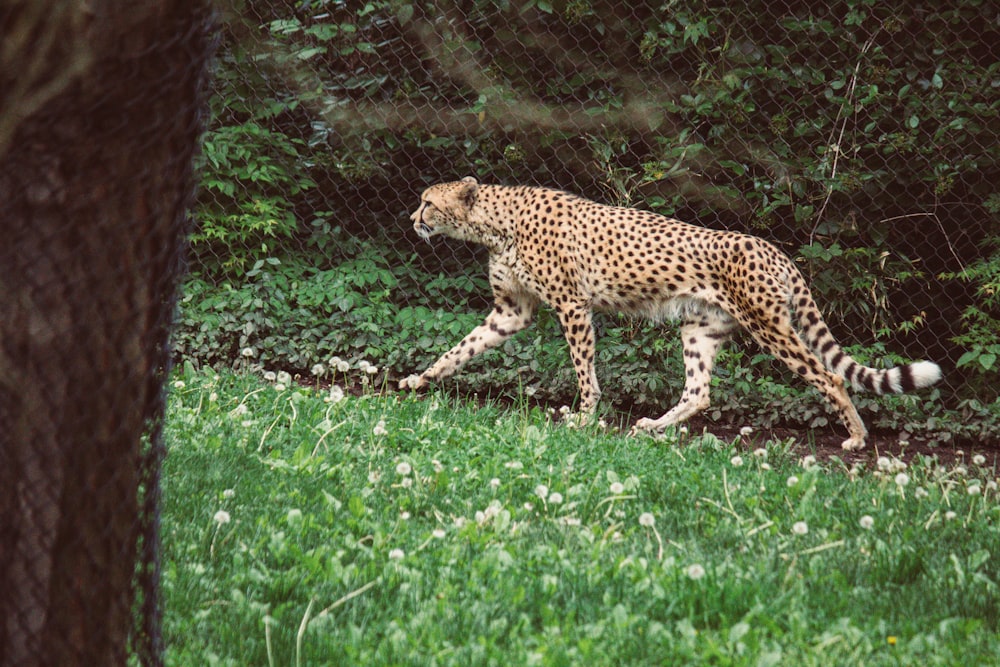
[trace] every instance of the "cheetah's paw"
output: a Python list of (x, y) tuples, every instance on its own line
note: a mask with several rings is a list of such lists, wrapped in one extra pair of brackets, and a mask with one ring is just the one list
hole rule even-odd
[(863, 437), (854, 436), (849, 438), (843, 442), (841, 446), (844, 451), (857, 451), (863, 449), (866, 445), (865, 441)]
[(640, 418), (635, 424), (629, 432), (630, 436), (635, 436), (640, 434), (653, 435), (659, 428), (659, 426), (655, 420), (647, 418)]
[(403, 379), (399, 382), (399, 389), (402, 390), (408, 389), (415, 390), (421, 389), (427, 386), (428, 382), (422, 375), (413, 374)]

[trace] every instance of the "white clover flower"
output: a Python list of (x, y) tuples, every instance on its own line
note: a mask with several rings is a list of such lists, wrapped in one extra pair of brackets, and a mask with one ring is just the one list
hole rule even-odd
[(900, 472), (895, 476), (894, 481), (897, 486), (901, 488), (906, 486), (910, 482), (909, 476), (904, 473)]
[(173, 383), (173, 387), (177, 389), (182, 389), (186, 386), (184, 381), (182, 380), (178, 380)]
[(437, 539), (443, 539), (446, 535), (446, 531), (441, 528), (437, 528), (432, 531), (432, 536)]
[(505, 468), (515, 470), (519, 470), (523, 468), (523, 464), (519, 461), (513, 461), (505, 462), (504, 466)]
[(252, 358), (256, 356), (256, 351), (251, 347), (246, 347), (241, 351), (241, 355), (246, 358)]
[(493, 489), (497, 489), (500, 485), (500, 481), (499, 478), (492, 478), (489, 482), (489, 486)]
[(389, 551), (388, 558), (391, 560), (400, 560), (405, 557), (405, 553), (401, 548), (397, 548)]
[(300, 509), (293, 508), (288, 511), (286, 517), (287, 522), (291, 524), (298, 523), (302, 518), (302, 513)]
[(639, 524), (644, 527), (650, 528), (655, 525), (655, 518), (653, 514), (648, 512), (645, 512), (639, 515)]
[(809, 531), (807, 523), (803, 521), (798, 521), (793, 524), (792, 528), (792, 532), (797, 535), (806, 535)]
[(610, 485), (610, 493), (617, 495), (624, 493), (624, 485), (620, 482), (615, 482)]
[(816, 459), (814, 455), (807, 455), (801, 459), (801, 467), (808, 470), (816, 465)]
[(956, 512), (950, 510), (945, 512), (944, 516), (945, 520), (949, 521), (954, 520), (957, 516)]
[(400, 514), (400, 519), (404, 521), (408, 520), (412, 517), (411, 516), (410, 512), (403, 510)]
[(277, 377), (276, 373), (272, 371), (266, 371), (263, 375), (264, 381), (272, 382), (276, 381)]
[(523, 506), (525, 510), (530, 512), (534, 509), (534, 505), (533, 504), (529, 502), (525, 502)]
[(758, 448), (753, 451), (753, 455), (757, 458), (766, 458), (767, 454), (767, 450), (764, 448)]
[(544, 501), (548, 497), (549, 491), (548, 487), (542, 484), (538, 484), (534, 490), (534, 494)]
[(487, 507), (485, 511), (486, 518), (491, 519), (498, 515), (502, 509), (502, 504), (497, 500), (493, 500)]
[(292, 381), (292, 376), (286, 371), (278, 371), (276, 375), (276, 379), (278, 383), (286, 385), (290, 385)]
[(734, 455), (730, 460), (731, 464), (735, 467), (740, 467), (743, 465), (744, 461), (742, 457), (738, 455)]
[(749, 426), (742, 426), (739, 431), (739, 435), (745, 437), (751, 435), (753, 432), (753, 428)]
[(405, 476), (410, 474), (412, 470), (411, 466), (407, 461), (402, 461), (397, 464), (395, 469), (396, 473), (401, 476)]
[(787, 478), (786, 483), (787, 487), (792, 487), (798, 484), (799, 480), (796, 476), (792, 475)]
[(431, 462), (434, 472), (438, 473), (442, 472), (444, 468), (442, 463), (436, 459), (432, 459)]
[(218, 393), (214, 391), (210, 393), (208, 398), (210, 402), (214, 402), (218, 401)]
[(234, 497), (236, 493), (234, 489), (230, 488), (226, 489), (222, 492), (223, 498), (230, 499)]
[(685, 571), (686, 575), (693, 580), (700, 580), (705, 576), (706, 572), (703, 566), (699, 564), (692, 564), (687, 567)]
[(874, 519), (869, 515), (865, 515), (860, 518), (859, 523), (861, 527), (866, 530), (872, 529), (874, 524)]
[(317, 363), (312, 366), (310, 370), (311, 374), (318, 377), (325, 375), (326, 371), (326, 367), (321, 364)]
[(981, 486), (977, 484), (972, 484), (967, 487), (967, 494), (971, 496), (980, 495), (982, 491)]
[(217, 524), (222, 525), (229, 523), (231, 520), (231, 516), (227, 511), (223, 510), (219, 510), (214, 514), (213, 519)]
[(558, 492), (552, 492), (548, 498), (548, 502), (554, 505), (562, 504), (563, 500), (563, 496)]
[(978, 466), (984, 465), (986, 461), (986, 457), (981, 454), (977, 454), (972, 457), (972, 463)]
[(384, 420), (380, 420), (373, 429), (373, 435), (378, 436), (382, 436), (387, 435), (388, 431), (386, 429)]

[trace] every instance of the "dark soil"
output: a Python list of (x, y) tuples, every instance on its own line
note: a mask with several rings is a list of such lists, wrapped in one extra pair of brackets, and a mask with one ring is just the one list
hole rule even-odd
[[(751, 435), (742, 439), (750, 450), (771, 439), (778, 440), (794, 439), (796, 448), (800, 450), (802, 456), (812, 454), (820, 461), (836, 458), (850, 466), (857, 462), (866, 463), (870, 469), (879, 456), (897, 457), (907, 463), (919, 455), (936, 458), (943, 464), (967, 462), (976, 454), (983, 454), (987, 460), (986, 465), (996, 467), (1000, 461), (1000, 447), (995, 443), (962, 442), (947, 444), (932, 444), (914, 436), (907, 442), (901, 442), (897, 433), (874, 432), (868, 435), (866, 449), (852, 452), (843, 450), (840, 445), (847, 436), (846, 430), (834, 428), (811, 429), (800, 427), (755, 428)], [(713, 423), (705, 419), (696, 417), (689, 422), (689, 433), (700, 433), (704, 430), (725, 441), (732, 441), (740, 436), (739, 428), (730, 424)]]
[[(859, 451), (844, 451), (840, 445), (847, 436), (846, 430), (840, 427), (808, 428), (792, 424), (769, 427), (753, 427), (753, 433), (742, 438), (739, 425), (709, 420), (703, 416), (697, 416), (687, 422), (688, 432), (694, 436), (706, 432), (730, 443), (739, 438), (749, 452), (768, 440), (786, 441), (792, 439), (801, 456), (812, 454), (819, 462), (835, 458), (849, 467), (856, 463), (864, 463), (871, 469), (879, 456), (895, 457), (909, 464), (916, 456), (935, 457), (941, 464), (948, 465), (969, 461), (978, 453), (986, 457), (986, 466), (1000, 468), (1000, 441), (960, 441), (944, 444), (935, 444), (915, 436), (902, 443), (898, 433), (875, 431), (869, 434), (866, 447)], [(627, 432), (637, 417), (617, 410), (607, 421), (614, 428)], [(530, 405), (546, 410), (559, 408), (563, 403), (531, 401)], [(373, 391), (359, 384), (344, 387), (350, 394), (357, 395)], [(394, 393), (399, 380), (386, 382), (381, 393)], [(509, 398), (495, 397), (489, 399), (489, 403), (512, 404)], [(486, 404), (487, 400), (476, 395), (462, 397)], [(637, 408), (632, 414), (640, 416), (649, 410)], [(327, 387), (330, 382), (322, 381), (321, 386)], [(381, 386), (376, 380), (375, 387)]]

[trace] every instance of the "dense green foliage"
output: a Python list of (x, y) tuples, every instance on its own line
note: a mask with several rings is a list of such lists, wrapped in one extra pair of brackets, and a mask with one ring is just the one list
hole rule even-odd
[(1000, 653), (998, 497), (995, 462), (971, 456), (962, 467), (925, 459), (908, 464), (885, 458), (856, 467), (808, 458), (787, 443), (758, 441), (751, 433), (730, 444), (708, 436), (657, 441), (556, 426), (542, 410), (450, 405), (441, 395), (423, 400), (280, 386), (253, 376), (188, 371), (177, 375), (168, 415), (163, 519), (166, 664), (172, 665), (786, 665), (987, 665)]
[[(405, 215), (426, 183), (473, 173), (490, 182), (537, 183), (562, 187), (605, 201), (642, 206), (712, 226), (751, 231), (773, 240), (799, 259), (840, 341), (869, 348), (871, 360), (929, 357), (945, 365), (950, 387), (942, 395), (953, 408), (995, 400), (1000, 330), (996, 287), (1000, 225), (1000, 60), (981, 46), (1000, 42), (995, 3), (973, 0), (950, 3), (855, 0), (826, 3), (612, 3), (595, 0), (445, 3), (381, 0), (365, 3), (251, 1), (229, 22), (205, 150), (192, 267), (177, 340), (182, 354), (207, 364), (234, 364), (249, 347), (259, 363), (302, 370), (335, 355), (370, 358), (401, 376), (428, 364), (480, 318), (488, 306), (482, 252), (454, 242), (416, 248)], [(611, 364), (620, 402), (665, 404), (680, 385), (676, 347), (661, 330), (607, 317), (601, 324), (601, 364)], [(555, 323), (543, 313), (539, 326), (506, 345), (507, 362), (474, 366), (466, 384), (477, 391), (539, 386), (568, 402), (573, 393)], [(780, 373), (762, 358), (735, 353), (759, 375)], [(761, 396), (737, 391), (727, 409)], [(741, 367), (723, 365), (722, 376), (738, 376)]]

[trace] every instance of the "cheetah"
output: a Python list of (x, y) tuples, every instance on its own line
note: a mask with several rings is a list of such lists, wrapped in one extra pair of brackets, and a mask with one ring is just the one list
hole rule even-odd
[(439, 234), (484, 245), (489, 251), (489, 279), (495, 305), (484, 321), (424, 372), (404, 379), (399, 386), (418, 389), (455, 373), (474, 356), (496, 346), (529, 325), (542, 301), (552, 307), (562, 327), (578, 381), (580, 412), (593, 412), (601, 395), (595, 372), (593, 311), (614, 311), (659, 321), (678, 320), (682, 337), (685, 385), (679, 402), (658, 419), (640, 418), (632, 431), (657, 431), (686, 420), (709, 406), (710, 376), (717, 352), (739, 326), (745, 329), (759, 345), (820, 391), (836, 410), (850, 436), (841, 444), (846, 451), (864, 448), (867, 431), (845, 388), (845, 379), (854, 389), (882, 394), (908, 392), (931, 385), (941, 378), (940, 366), (924, 360), (883, 371), (863, 366), (846, 354), (829, 331), (800, 271), (787, 256), (765, 240), (742, 233), (706, 229), (643, 210), (604, 205), (566, 192), (539, 187), (479, 184), (474, 177), (433, 185), (422, 193), (420, 206), (411, 216), (416, 233), (425, 240)]

